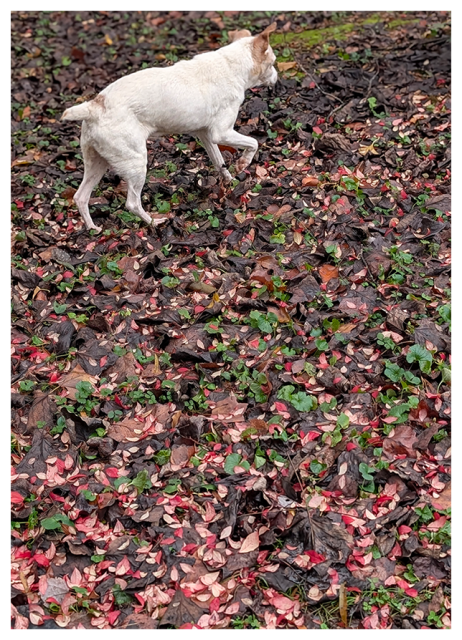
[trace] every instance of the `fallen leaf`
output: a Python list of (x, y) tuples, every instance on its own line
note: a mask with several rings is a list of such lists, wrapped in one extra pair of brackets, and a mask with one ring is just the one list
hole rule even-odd
[(440, 495), (436, 498), (431, 498), (431, 503), (434, 508), (442, 511), (447, 509), (451, 507), (451, 483), (448, 483), (443, 490)]
[(295, 61), (289, 61), (287, 62), (277, 62), (277, 66), (279, 70), (280, 71), (284, 71), (297, 67), (297, 62)]
[(248, 535), (243, 542), (238, 552), (241, 554), (250, 552), (256, 550), (259, 546), (260, 542), (259, 535), (257, 531), (255, 531)]
[(338, 277), (339, 271), (337, 266), (331, 265), (326, 263), (319, 267), (319, 273), (321, 277), (323, 283), (327, 283), (330, 280)]

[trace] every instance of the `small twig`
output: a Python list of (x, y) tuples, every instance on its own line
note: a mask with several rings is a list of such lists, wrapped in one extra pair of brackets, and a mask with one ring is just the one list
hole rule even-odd
[(369, 82), (367, 91), (365, 97), (366, 101), (369, 96), (372, 86), (372, 84), (376, 77), (378, 76), (379, 72), (379, 66), (377, 63), (377, 69), (376, 73), (372, 76)]
[(332, 110), (328, 115), (326, 118), (326, 121), (328, 121), (334, 114), (335, 113), (345, 106), (346, 102), (345, 100), (344, 102), (343, 102)]
[(323, 90), (319, 85), (314, 76), (313, 76), (307, 71), (298, 58), (295, 57), (295, 60), (300, 68), (314, 83), (321, 93), (334, 100), (337, 101), (338, 99), (337, 97)]

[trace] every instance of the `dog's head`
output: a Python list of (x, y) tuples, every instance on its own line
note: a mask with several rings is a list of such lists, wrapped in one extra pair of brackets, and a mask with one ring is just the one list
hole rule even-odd
[(269, 35), (277, 29), (276, 23), (271, 23), (263, 32), (252, 38), (250, 32), (245, 29), (231, 32), (228, 34), (231, 42), (245, 38), (249, 38), (250, 42), (252, 59), (254, 64), (252, 71), (252, 75), (253, 79), (252, 86), (262, 85), (267, 86), (274, 86), (278, 78), (277, 72), (274, 66), (276, 58), (269, 42)]

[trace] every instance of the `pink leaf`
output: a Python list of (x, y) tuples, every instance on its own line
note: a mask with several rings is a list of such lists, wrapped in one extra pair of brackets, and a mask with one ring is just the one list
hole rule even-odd
[(279, 611), (287, 612), (294, 608), (295, 603), (287, 597), (282, 595), (278, 595), (273, 598), (270, 601), (273, 606)]
[(258, 548), (260, 543), (259, 536), (257, 530), (247, 536), (243, 542), (241, 547), (238, 553), (247, 553), (253, 551)]

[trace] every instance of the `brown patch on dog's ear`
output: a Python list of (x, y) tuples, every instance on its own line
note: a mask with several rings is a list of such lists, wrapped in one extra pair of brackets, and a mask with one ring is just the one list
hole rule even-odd
[(251, 35), (250, 31), (246, 29), (242, 29), (244, 30), (237, 30), (228, 32), (228, 36), (230, 43), (234, 42), (242, 38), (246, 37), (250, 37)]
[(257, 63), (262, 63), (264, 59), (267, 50), (269, 46), (269, 35), (277, 29), (277, 23), (272, 23), (261, 33), (254, 38), (253, 45), (253, 50), (252, 54), (254, 59)]

